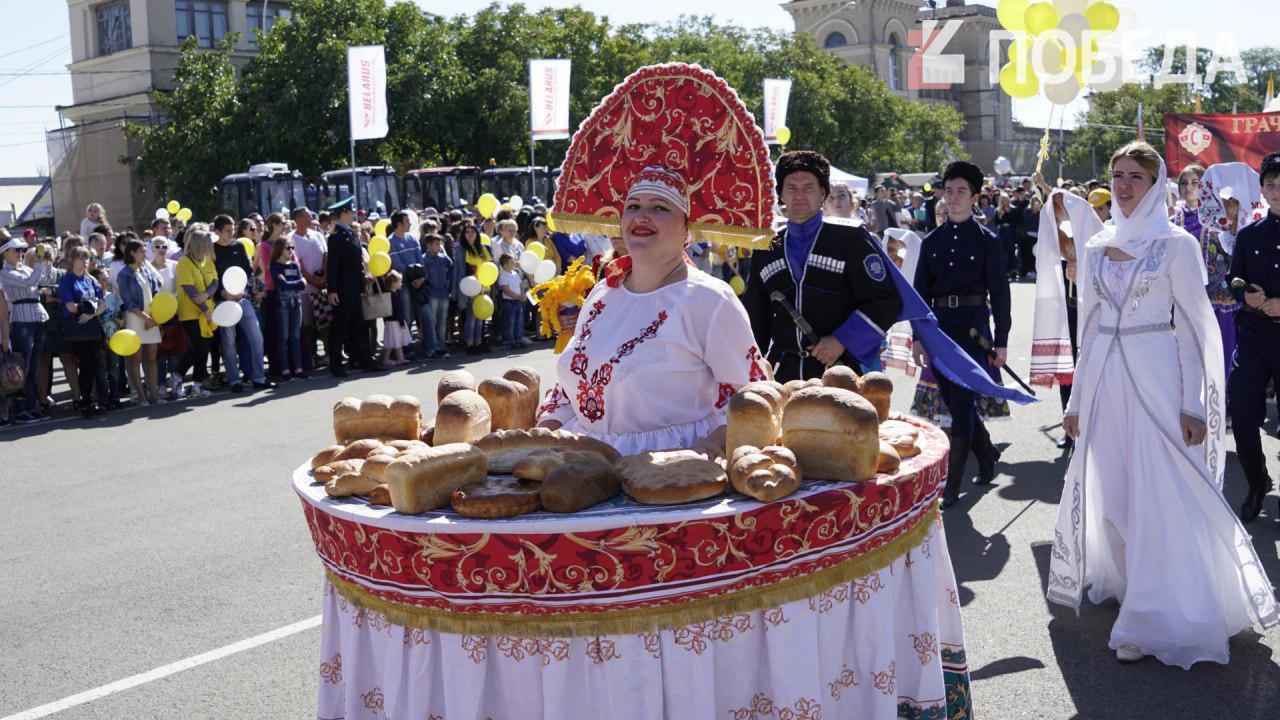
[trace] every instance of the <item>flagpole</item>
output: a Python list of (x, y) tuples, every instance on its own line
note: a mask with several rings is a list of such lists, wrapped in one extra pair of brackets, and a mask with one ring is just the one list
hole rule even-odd
[[(531, 129), (530, 138), (530, 178), (531, 182), (530, 187), (529, 198), (537, 197), (536, 178), (535, 155), (536, 143), (536, 139)], [(540, 199), (545, 201), (544, 197)]]
[(359, 212), (358, 191), (355, 152), (355, 138), (350, 139), (350, 150), (351, 172), (352, 183), (351, 187), (353, 207), (358, 221), (359, 218)]

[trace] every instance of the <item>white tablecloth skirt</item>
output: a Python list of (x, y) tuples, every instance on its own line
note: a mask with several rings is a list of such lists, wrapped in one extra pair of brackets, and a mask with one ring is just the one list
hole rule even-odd
[(395, 625), (381, 614), (353, 605), (326, 584), (317, 717), (326, 720), (388, 719), (401, 720), (701, 720), (938, 719), (971, 717), (960, 608), (944, 534), (936, 525), (917, 548), (881, 569), (806, 600), (658, 632), (594, 637), (532, 638), (446, 634)]

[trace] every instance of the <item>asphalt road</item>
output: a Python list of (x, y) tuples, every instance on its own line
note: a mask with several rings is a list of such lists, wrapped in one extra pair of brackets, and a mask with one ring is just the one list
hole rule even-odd
[[(481, 377), (518, 362), (531, 365), (549, 378), (554, 360), (545, 344), (528, 351), (469, 362), (466, 357), (376, 376), (356, 375), (340, 384), (326, 376), (279, 390), (123, 411), (89, 421), (74, 419), (0, 432), (2, 480), (9, 509), (0, 527), (0, 719), (315, 617), (320, 609), (321, 570), (289, 479), (291, 471), (331, 438), (330, 406), (340, 397), (378, 392), (414, 394), (431, 404), (440, 372), (465, 366)], [(1085, 606), (1079, 618), (1045, 603), (1048, 551), (1066, 460), (1054, 446), (1060, 409), (1056, 391), (1036, 406), (1015, 409), (1014, 421), (991, 425), (994, 440), (1005, 449), (1000, 478), (989, 488), (968, 487), (959, 509), (946, 514), (947, 533), (961, 594), (977, 718), (1271, 719), (1280, 716), (1280, 631), (1246, 632), (1233, 639), (1229, 666), (1200, 664), (1188, 672), (1150, 660), (1121, 666), (1106, 647), (1116, 605)], [(320, 630), (313, 628), (63, 710), (55, 718), (309, 718), (315, 709)], [(1277, 497), (1273, 493), (1251, 531), (1269, 576), (1279, 580)], [(1028, 368), (1032, 286), (1016, 285), (1012, 365), (1020, 370)], [(1232, 455), (1225, 491), (1234, 506), (1244, 495), (1244, 482)], [(895, 408), (907, 409), (914, 383), (896, 375)], [(1264, 440), (1276, 476), (1276, 439)]]

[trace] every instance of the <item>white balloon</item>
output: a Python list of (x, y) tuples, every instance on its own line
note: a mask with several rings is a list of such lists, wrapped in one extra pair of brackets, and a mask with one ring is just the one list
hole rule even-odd
[(1082, 47), (1084, 34), (1090, 30), (1090, 24), (1083, 14), (1077, 13), (1073, 13), (1061, 17), (1059, 22), (1058, 29), (1066, 33), (1074, 41), (1076, 51)]
[(521, 253), (519, 260), (519, 266), (527, 275), (534, 275), (541, 261), (539, 259), (536, 253), (530, 250), (526, 250)]
[(534, 274), (534, 279), (535, 283), (540, 284), (549, 281), (554, 278), (557, 272), (557, 265), (553, 260), (547, 259), (539, 263)]
[(1008, 174), (1012, 173), (1012, 165), (1008, 158), (1004, 156), (998, 156), (994, 162), (994, 169), (999, 174)]
[(232, 266), (225, 271), (222, 280), (222, 287), (228, 294), (235, 295), (242, 294), (247, 286), (247, 276), (243, 268), (236, 266)]
[(1081, 86), (1078, 78), (1073, 74), (1063, 81), (1055, 84), (1047, 85), (1043, 88), (1044, 96), (1053, 104), (1062, 106), (1071, 103), (1079, 94)]
[(410, 233), (415, 235), (419, 234), (421, 221), (417, 213), (411, 209), (406, 210), (406, 211), (410, 225)]
[(170, 214), (166, 208), (158, 208), (155, 213), (155, 218), (162, 220), (170, 220)]
[(474, 297), (480, 293), (482, 289), (478, 279), (474, 276), (469, 275), (463, 278), (460, 282), (460, 290), (463, 295), (467, 297)]
[(521, 196), (517, 195), (512, 195), (507, 202), (512, 207), (513, 211), (517, 212), (524, 206), (524, 202)]
[(243, 312), (242, 308), (238, 302), (234, 301), (224, 301), (216, 306), (213, 312), (213, 323), (219, 327), (233, 327), (237, 325), (242, 318)]
[(1083, 14), (1089, 3), (1089, 0), (1053, 0), (1053, 5), (1058, 12), (1059, 17), (1064, 17), (1071, 14)]

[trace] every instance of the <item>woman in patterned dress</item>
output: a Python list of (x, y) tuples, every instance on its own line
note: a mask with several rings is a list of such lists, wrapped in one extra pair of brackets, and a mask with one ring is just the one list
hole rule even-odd
[(742, 384), (768, 378), (768, 369), (755, 342), (745, 310), (728, 284), (693, 267), (684, 252), (689, 240), (689, 195), (685, 179), (661, 167), (648, 167), (638, 173), (629, 190), (621, 212), (621, 230), (627, 253), (612, 262), (604, 278), (588, 295), (573, 329), (573, 337), (557, 365), (557, 382), (548, 392), (539, 414), (539, 426), (572, 430), (607, 442), (624, 454), (672, 448), (696, 448), (714, 457), (724, 454), (725, 405)]

